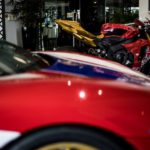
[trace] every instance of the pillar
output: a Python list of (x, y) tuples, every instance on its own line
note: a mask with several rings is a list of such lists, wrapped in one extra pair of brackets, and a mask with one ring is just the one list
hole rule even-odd
[(80, 4), (81, 20), (80, 20), (82, 27), (83, 27), (90, 32), (94, 34), (99, 34), (100, 32), (101, 25), (105, 22), (105, 0), (80, 0)]

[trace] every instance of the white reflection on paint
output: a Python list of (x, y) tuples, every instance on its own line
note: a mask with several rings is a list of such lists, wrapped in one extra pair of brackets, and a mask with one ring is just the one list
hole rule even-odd
[(67, 83), (68, 86), (72, 86), (70, 85), (72, 84), (70, 80), (68, 80)]
[(79, 96), (81, 99), (85, 99), (86, 95), (85, 91), (81, 91), (79, 92)]
[(103, 91), (102, 90), (98, 90), (98, 95), (100, 95), (100, 97), (103, 93)]

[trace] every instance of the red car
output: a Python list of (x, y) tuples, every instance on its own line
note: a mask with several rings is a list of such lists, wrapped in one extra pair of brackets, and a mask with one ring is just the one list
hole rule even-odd
[(6, 42), (0, 41), (0, 128), (0, 146), (2, 150), (88, 150), (150, 150), (150, 78), (140, 73), (134, 71), (117, 63), (81, 54), (57, 51), (55, 52), (37, 52), (31, 53)]

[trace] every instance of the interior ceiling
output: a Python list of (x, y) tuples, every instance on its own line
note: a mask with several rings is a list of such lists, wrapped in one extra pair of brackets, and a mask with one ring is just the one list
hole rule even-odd
[[(122, 5), (123, 2), (126, 6), (128, 5), (134, 7), (138, 7), (139, 5), (139, 0), (105, 0), (106, 5), (109, 6), (117, 6)], [(56, 2), (54, 3), (59, 2), (57, 3), (62, 2), (76, 1), (74, 0), (45, 0), (45, 2)], [(95, 0), (98, 1), (102, 1), (100, 0)]]
[(105, 0), (106, 4), (110, 6), (118, 5), (117, 6), (120, 4), (121, 5), (123, 3), (127, 4), (128, 3), (129, 4), (133, 7), (138, 7), (139, 5), (139, 0)]

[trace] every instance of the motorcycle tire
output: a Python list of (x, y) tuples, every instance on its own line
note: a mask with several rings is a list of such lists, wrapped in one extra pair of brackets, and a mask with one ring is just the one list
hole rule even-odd
[(143, 64), (140, 70), (140, 72), (144, 73), (146, 75), (150, 76), (150, 58), (146, 61), (147, 62)]
[(128, 53), (126, 49), (121, 49), (117, 51), (110, 55), (112, 55), (112, 58), (109, 58), (119, 63), (129, 67), (132, 67), (134, 62), (134, 56), (130, 53)]

